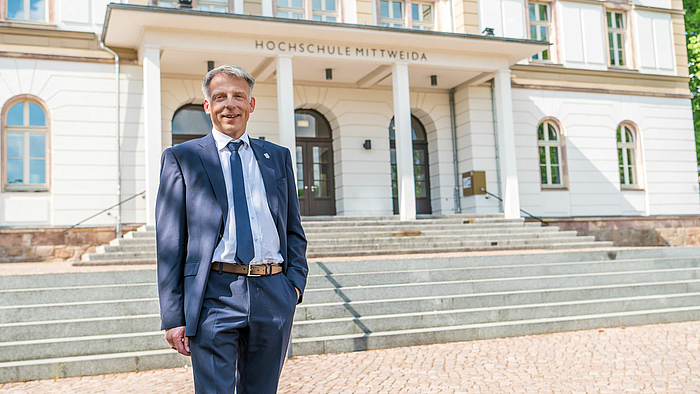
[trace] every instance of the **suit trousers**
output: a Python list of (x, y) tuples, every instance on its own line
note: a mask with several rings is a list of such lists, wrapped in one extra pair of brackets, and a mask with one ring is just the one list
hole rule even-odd
[(272, 394), (276, 392), (290, 337), (294, 311), (297, 299), (296, 290), (283, 273), (260, 277), (249, 277), (242, 275), (210, 271), (196, 336), (190, 338), (191, 357), (193, 369), (195, 392), (199, 394), (233, 394), (235, 389), (236, 394)]

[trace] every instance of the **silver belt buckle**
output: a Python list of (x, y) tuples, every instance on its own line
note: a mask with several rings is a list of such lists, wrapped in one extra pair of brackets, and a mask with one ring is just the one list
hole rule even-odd
[(252, 267), (256, 266), (260, 266), (263, 264), (248, 264), (248, 268), (246, 276), (249, 277), (259, 277), (263, 275), (258, 275), (252, 274)]

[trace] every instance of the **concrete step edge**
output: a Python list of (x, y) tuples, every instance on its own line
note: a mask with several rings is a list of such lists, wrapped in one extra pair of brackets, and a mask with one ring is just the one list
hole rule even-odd
[(163, 331), (146, 331), (144, 332), (124, 333), (75, 337), (67, 337), (51, 338), (30, 340), (9, 342), (0, 342), (0, 349), (5, 348), (25, 345), (40, 344), (67, 343), (85, 341), (94, 341), (114, 339), (121, 339), (137, 337), (152, 336), (163, 336)]
[(670, 313), (689, 311), (696, 311), (700, 312), (700, 306), (683, 307), (620, 312), (589, 315), (565, 316), (561, 317), (523, 320), (492, 322), (453, 326), (447, 326), (391, 331), (387, 331), (365, 334), (349, 334), (333, 336), (292, 339), (292, 343), (299, 343), (323, 341), (327, 340), (350, 339), (360, 338), (370, 336), (390, 336), (403, 335), (412, 333), (431, 332), (480, 328), (534, 324), (539, 324), (553, 322), (573, 321), (603, 318)]
[(583, 277), (600, 276), (648, 274), (655, 273), (667, 273), (691, 271), (700, 271), (700, 267), (687, 268), (657, 269), (637, 271), (621, 271), (603, 272), (589, 273), (567, 274), (532, 276), (504, 277), (466, 280), (443, 281), (437, 282), (421, 282), (375, 285), (369, 285), (332, 287), (312, 289), (305, 290), (305, 293), (325, 291), (336, 291), (354, 289), (368, 289), (386, 287), (400, 287), (437, 284), (458, 283), (493, 282), (497, 281), (530, 280), (546, 279)]
[(402, 317), (412, 317), (475, 313), (486, 311), (499, 311), (525, 309), (540, 308), (547, 308), (563, 306), (594, 304), (617, 302), (628, 302), (650, 300), (659, 300), (673, 298), (691, 298), (700, 297), (700, 292), (694, 292), (690, 293), (683, 293), (652, 295), (625, 297), (580, 300), (572, 301), (529, 304), (509, 305), (485, 307), (460, 309), (448, 309), (444, 310), (412, 312), (380, 315), (368, 315), (356, 317), (345, 317), (314, 320), (304, 320), (293, 323), (298, 326), (311, 326), (329, 323), (376, 320), (385, 319), (390, 319)]

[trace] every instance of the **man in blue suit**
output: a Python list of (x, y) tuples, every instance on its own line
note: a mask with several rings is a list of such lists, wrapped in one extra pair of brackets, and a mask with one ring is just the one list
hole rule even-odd
[(166, 149), (162, 155), (160, 183), (156, 205), (158, 284), (162, 324), (167, 342), (180, 353), (192, 358), (195, 392), (202, 393), (272, 394), (276, 391), (289, 340), (295, 305), (301, 301), (308, 270), (305, 254), (306, 240), (301, 224), (293, 166), (289, 149), (250, 137), (246, 129), (249, 116), (255, 109), (253, 77), (240, 67), (225, 65), (209, 71), (203, 83), (205, 112), (211, 116), (214, 129), (206, 136)]

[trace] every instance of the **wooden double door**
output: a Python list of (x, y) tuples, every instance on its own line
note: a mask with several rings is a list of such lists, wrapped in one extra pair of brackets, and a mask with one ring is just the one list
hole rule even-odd
[(333, 155), (332, 140), (297, 138), (296, 147), (297, 185), (301, 216), (336, 215), (335, 202), (333, 164)]

